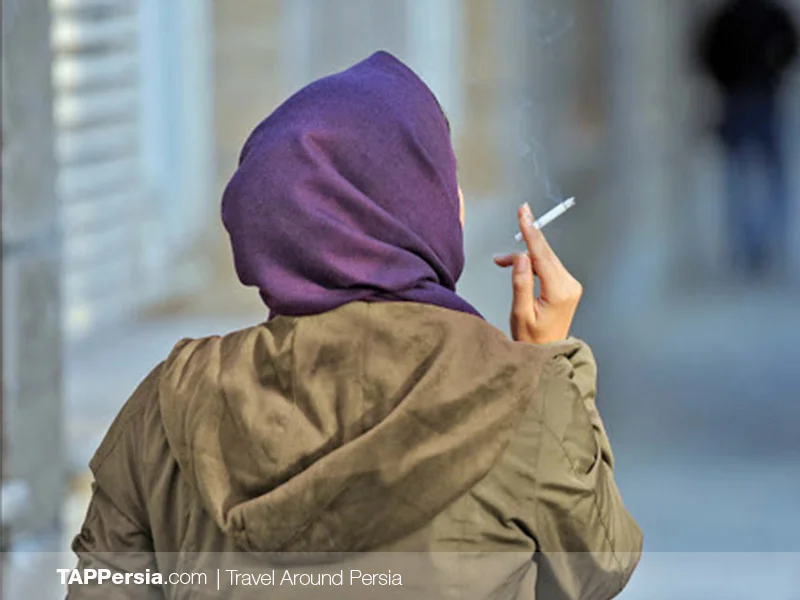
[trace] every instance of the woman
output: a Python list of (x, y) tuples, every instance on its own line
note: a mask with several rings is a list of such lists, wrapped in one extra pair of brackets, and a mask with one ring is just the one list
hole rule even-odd
[[(182, 341), (142, 383), (119, 415), (91, 463), (96, 483), (86, 522), (73, 544), (83, 570), (107, 564), (122, 572), (198, 570), (211, 556), (258, 555), (263, 562), (344, 561), (346, 552), (385, 557), (405, 581), (394, 586), (414, 597), (484, 597), (611, 598), (624, 587), (639, 558), (642, 535), (623, 505), (613, 479), (611, 447), (594, 404), (595, 365), (587, 346), (567, 336), (582, 291), (534, 227), (529, 208), (520, 209), (519, 220), (530, 254), (497, 258), (500, 267), (513, 267), (512, 341), (485, 321), (454, 289), (463, 267), (463, 205), (447, 121), (431, 91), (406, 65), (381, 51), (342, 73), (317, 81), (294, 95), (256, 128), (244, 146), (239, 167), (224, 193), (222, 211), (241, 282), (257, 287), (271, 315), (267, 323), (221, 337)], [(426, 581), (378, 551), (439, 557), (429, 562), (438, 574)], [(200, 586), (154, 585), (148, 591), (168, 597), (200, 597)], [(224, 598), (242, 598), (247, 590), (223, 576)], [(88, 597), (89, 586), (71, 586), (72, 598)], [(541, 297), (534, 298), (534, 273), (541, 279)], [(419, 592), (435, 580), (437, 592)]]

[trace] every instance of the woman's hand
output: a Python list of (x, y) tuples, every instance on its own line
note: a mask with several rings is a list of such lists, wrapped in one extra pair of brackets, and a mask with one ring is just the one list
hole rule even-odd
[[(566, 340), (582, 294), (582, 286), (566, 269), (553, 251), (542, 233), (533, 226), (534, 220), (530, 207), (526, 204), (519, 209), (518, 216), (520, 228), (528, 248), (528, 254), (511, 254), (495, 258), (496, 265), (506, 268), (513, 266), (513, 299), (510, 322), (512, 336), (515, 341), (544, 344)], [(539, 277), (541, 294), (538, 298), (534, 296), (534, 276)]]

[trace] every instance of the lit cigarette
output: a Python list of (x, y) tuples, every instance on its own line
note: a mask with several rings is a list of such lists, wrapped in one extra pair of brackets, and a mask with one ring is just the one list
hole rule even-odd
[[(544, 215), (535, 221), (533, 226), (538, 230), (540, 230), (558, 218), (571, 208), (575, 206), (575, 197), (566, 200), (552, 209)], [(515, 241), (522, 242), (524, 238), (522, 233), (517, 233), (515, 237)]]

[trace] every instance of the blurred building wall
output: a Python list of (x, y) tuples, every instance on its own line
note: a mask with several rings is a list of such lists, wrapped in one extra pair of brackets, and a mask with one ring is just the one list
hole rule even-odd
[(2, 371), (3, 485), (16, 480), (27, 487), (26, 501), (13, 512), (4, 492), (2, 520), (11, 520), (12, 534), (58, 528), (65, 472), (62, 448), (60, 277), (61, 260), (59, 214), (55, 185), (56, 171), (54, 154), (51, 79), (50, 23), (47, 0), (3, 1), (2, 38), (2, 321), (3, 349)]
[(212, 217), (206, 228), (206, 238), (212, 242), (206, 245), (213, 271), (212, 282), (208, 288), (225, 291), (205, 299), (212, 309), (222, 308), (234, 311), (261, 311), (257, 294), (242, 287), (236, 280), (227, 236), (221, 224), (219, 207), (225, 186), (235, 170), (242, 145), (253, 128), (279, 104), (285, 94), (284, 72), (282, 67), (285, 19), (282, 0), (228, 0), (224, 2), (214, 2), (212, 16), (214, 47), (213, 69), (214, 129), (216, 161), (214, 171), (215, 191), (209, 213)]
[(460, 168), (459, 174), (462, 186), (472, 198), (491, 198), (500, 187), (502, 146), (497, 132), (501, 114), (497, 109), (497, 71), (495, 67), (498, 63), (500, 49), (495, 42), (496, 21), (497, 15), (492, 6), (484, 0), (466, 0), (464, 10), (463, 57), (465, 106), (458, 151)]
[(610, 41), (607, 72), (611, 102), (609, 116), (611, 135), (609, 148), (613, 201), (609, 202), (605, 236), (619, 240), (612, 258), (614, 270), (610, 284), (616, 290), (614, 302), (622, 310), (646, 303), (663, 290), (671, 264), (670, 221), (671, 210), (680, 196), (675, 187), (681, 156), (682, 118), (676, 118), (683, 83), (682, 50), (677, 33), (684, 24), (682, 2), (667, 3), (662, 0), (622, 0), (609, 3), (606, 15)]

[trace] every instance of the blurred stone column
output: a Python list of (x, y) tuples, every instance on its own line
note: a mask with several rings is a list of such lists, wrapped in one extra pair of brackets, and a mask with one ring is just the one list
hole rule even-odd
[(615, 309), (624, 313), (635, 308), (646, 307), (663, 291), (670, 270), (671, 206), (675, 201), (677, 173), (675, 161), (678, 157), (680, 134), (675, 124), (681, 117), (675, 113), (680, 104), (681, 48), (677, 31), (681, 24), (681, 3), (658, 0), (606, 0), (609, 37), (608, 76), (610, 95), (610, 141), (612, 192), (605, 219), (616, 229), (618, 243), (610, 268), (612, 272), (607, 289), (613, 291), (613, 298), (609, 298)]
[(287, 89), (295, 90), (315, 79), (342, 69), (380, 49), (392, 52), (402, 57), (405, 53), (408, 12), (407, 0), (393, 0), (389, 2), (377, 2), (373, 0), (348, 0), (342, 1), (318, 0), (283, 0), (286, 22), (284, 45), (287, 68)]
[[(498, 134), (496, 138), (500, 157), (501, 171), (501, 195), (506, 201), (515, 206), (531, 198), (531, 194), (540, 192), (542, 185), (540, 167), (545, 170), (544, 141), (546, 134), (546, 120), (544, 116), (550, 103), (546, 85), (542, 85), (546, 74), (546, 65), (541, 54), (537, 52), (537, 8), (540, 1), (516, 0), (508, 0), (496, 4), (494, 11), (494, 31), (493, 35), (497, 58), (494, 97), (498, 118)], [(513, 227), (515, 217), (513, 213), (509, 215), (509, 224)]]
[(3, 405), (3, 484), (13, 481), (26, 485), (28, 497), (18, 514), (8, 515), (4, 497), (4, 521), (9, 517), (12, 534), (47, 532), (57, 533), (64, 494), (65, 464), (62, 438), (60, 286), (60, 252), (59, 213), (55, 187), (56, 172), (52, 108), (50, 24), (47, 0), (2, 0), (2, 261), (3, 277), (2, 299), (3, 367), (2, 381)]

